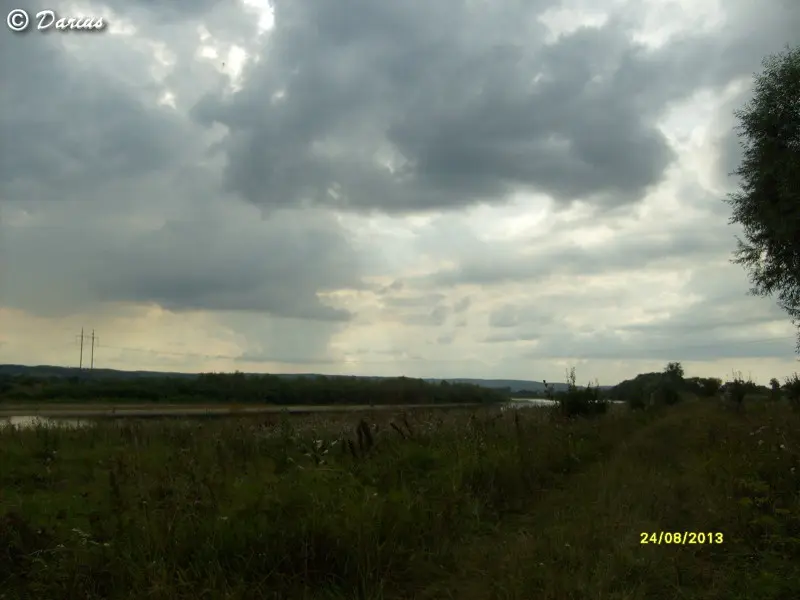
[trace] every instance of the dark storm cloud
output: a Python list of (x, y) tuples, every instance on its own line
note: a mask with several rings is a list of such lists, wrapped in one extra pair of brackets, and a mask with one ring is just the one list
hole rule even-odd
[(139, 237), (109, 253), (106, 259), (119, 266), (119, 270), (104, 272), (96, 281), (97, 293), (105, 298), (146, 302), (153, 301), (168, 309), (203, 309), (227, 311), (261, 311), (289, 317), (328, 320), (349, 319), (349, 313), (322, 305), (316, 298), (316, 292), (335, 289), (347, 283), (358, 286), (355, 274), (356, 260), (347, 244), (327, 222), (313, 223), (307, 216), (301, 221), (281, 220), (279, 228), (269, 226), (244, 232), (238, 227), (225, 228), (219, 223), (167, 223), (161, 230)]
[[(773, 3), (772, 10), (731, 3), (728, 32), (685, 34), (659, 50), (649, 51), (632, 43), (624, 9), (600, 28), (582, 28), (544, 46), (545, 31), (536, 18), (550, 2), (472, 3), (455, 0), (434, 3), (345, 1), (279, 0), (276, 4), (276, 28), (261, 51), (265, 59), (248, 71), (244, 89), (234, 96), (208, 96), (194, 111), (201, 123), (222, 122), (230, 131), (224, 147), (229, 159), (227, 186), (255, 203), (269, 207), (309, 203), (363, 210), (377, 209), (392, 212), (461, 206), (484, 200), (499, 202), (513, 189), (529, 188), (549, 193), (560, 201), (591, 197), (610, 206), (634, 202), (649, 187), (659, 182), (674, 156), (654, 122), (665, 107), (702, 87), (718, 87), (751, 70), (762, 54), (789, 37), (797, 20), (795, 6)], [(393, 172), (375, 160), (375, 153), (395, 153), (396, 163)]]
[[(466, 4), (455, 0), (433, 4), (353, 1), (338, 3), (293, 1), (276, 5), (276, 27), (262, 51), (265, 59), (248, 71), (243, 90), (234, 96), (208, 97), (194, 111), (201, 123), (222, 122), (230, 131), (225, 147), (229, 160), (227, 186), (259, 205), (281, 206), (307, 202), (357, 209), (379, 209), (392, 212), (465, 205), (484, 199), (499, 201), (518, 186), (547, 191), (563, 201), (586, 196), (613, 197), (612, 203), (637, 199), (645, 188), (657, 182), (673, 156), (651, 119), (662, 105), (636, 97), (643, 87), (630, 84), (619, 93), (619, 77), (650, 77), (640, 51), (627, 43), (625, 31), (612, 24), (600, 30), (582, 29), (544, 48), (544, 27), (535, 20), (543, 3)], [(394, 153), (397, 162), (393, 172), (376, 162), (375, 153)], [(617, 70), (625, 60), (632, 65), (620, 75)], [(590, 81), (596, 73), (605, 76), (599, 83)]]
[[(138, 50), (129, 50), (120, 57), (123, 74), (117, 77), (93, 71), (91, 63), (78, 62), (64, 49), (64, 34), (47, 35), (32, 31), (22, 35), (4, 31), (0, 39), (0, 67), (4, 83), (0, 92), (0, 156), (0, 200), (26, 200), (14, 194), (30, 181), (44, 181), (60, 191), (60, 196), (69, 195), (69, 191), (86, 189), (97, 182), (133, 178), (152, 172), (169, 169), (182, 154), (186, 131), (181, 122), (169, 116), (167, 110), (155, 104), (158, 91), (148, 74), (148, 59)], [(98, 55), (114, 52), (119, 41), (105, 34), (84, 34), (83, 44), (92, 44), (92, 51)]]
[[(282, 211), (262, 222), (254, 209), (243, 212), (239, 201), (221, 193), (218, 167), (204, 155), (209, 140), (185, 114), (156, 103), (167, 88), (153, 77), (153, 39), (162, 38), (177, 55), (173, 91), (195, 93), (224, 86), (228, 81), (194, 59), (198, 42), (196, 28), (201, 20), (231, 29), (237, 35), (251, 32), (236, 7), (222, 3), (191, 7), (174, 4), (169, 16), (161, 3), (153, 12), (139, 4), (126, 8), (118, 3), (111, 5), (138, 27), (142, 37), (112, 34), (12, 34), (6, 30), (0, 37), (0, 68), (4, 83), (0, 88), (0, 225), (0, 304), (22, 309), (34, 315), (56, 317), (94, 309), (101, 303), (155, 303), (170, 310), (204, 310), (260, 312), (274, 316), (336, 321), (349, 319), (349, 311), (329, 307), (317, 297), (321, 291), (359, 286), (359, 260), (336, 219), (312, 212)], [(6, 12), (15, 6), (6, 0), (0, 2)], [(159, 221), (167, 225), (152, 232)], [(53, 5), (62, 14), (67, 8)], [(32, 13), (42, 7), (28, 6)]]
[(15, 251), (4, 257), (6, 282), (0, 302), (41, 315), (69, 314), (99, 301), (155, 303), (169, 310), (203, 310), (261, 312), (277, 316), (324, 320), (349, 319), (349, 312), (327, 306), (318, 299), (317, 292), (346, 286), (359, 287), (358, 258), (329, 219), (305, 214), (285, 215), (276, 220), (246, 224), (236, 219), (229, 220), (170, 222), (150, 233), (111, 232), (91, 227), (8, 227), (3, 230), (6, 244)]

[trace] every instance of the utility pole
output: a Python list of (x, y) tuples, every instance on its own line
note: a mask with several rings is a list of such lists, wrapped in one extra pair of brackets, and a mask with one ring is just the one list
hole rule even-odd
[(82, 359), (83, 351), (84, 335), (84, 331), (82, 327), (80, 335), (80, 345), (79, 366), (79, 370), (82, 370)]
[(95, 333), (93, 328), (91, 338), (91, 351), (90, 366), (90, 370), (93, 370), (94, 356), (95, 339), (96, 339)]

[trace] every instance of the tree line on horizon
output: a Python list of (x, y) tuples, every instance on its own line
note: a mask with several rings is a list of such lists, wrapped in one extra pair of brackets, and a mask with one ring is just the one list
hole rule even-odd
[(281, 405), (318, 405), (353, 404), (378, 405), (401, 404), (495, 403), (508, 401), (508, 391), (489, 388), (471, 384), (442, 382), (430, 383), (423, 380), (403, 377), (379, 379), (339, 376), (292, 377), (235, 372), (231, 373), (202, 373), (193, 378), (165, 377), (114, 379), (79, 377), (38, 377), (27, 375), (0, 375), (0, 401), (48, 401), (77, 402), (107, 400), (189, 403), (195, 402), (234, 403), (261, 403)]

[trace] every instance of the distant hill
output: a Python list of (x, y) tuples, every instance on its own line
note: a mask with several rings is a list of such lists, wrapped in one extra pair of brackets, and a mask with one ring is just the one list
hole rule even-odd
[(24, 376), (48, 378), (53, 377), (87, 377), (91, 374), (92, 378), (107, 379), (129, 379), (163, 377), (195, 378), (198, 374), (172, 372), (128, 371), (109, 369), (93, 369), (91, 372), (87, 369), (80, 369), (73, 367), (64, 367), (44, 365), (33, 366), (2, 364), (0, 368), (0, 375)]
[[(40, 377), (46, 378), (53, 377), (89, 377), (104, 379), (133, 379), (167, 377), (174, 378), (195, 378), (199, 374), (193, 373), (142, 371), (129, 371), (109, 369), (94, 369), (90, 372), (87, 368), (82, 370), (74, 367), (64, 367), (43, 365), (33, 366), (2, 364), (0, 368), (0, 376), (4, 375)], [(424, 380), (433, 383), (438, 383), (442, 381), (471, 384), (494, 389), (510, 389), (512, 393), (524, 391), (535, 392), (543, 392), (545, 388), (542, 381), (466, 378), (424, 378)], [(310, 373), (306, 374), (274, 374), (280, 377), (293, 378), (318, 377), (318, 374)], [(553, 383), (554, 391), (561, 391), (567, 388), (565, 383)], [(364, 379), (388, 379), (388, 377), (370, 376), (358, 377)], [(350, 377), (348, 376), (327, 376), (331, 377)], [(600, 386), (605, 389), (611, 386)]]

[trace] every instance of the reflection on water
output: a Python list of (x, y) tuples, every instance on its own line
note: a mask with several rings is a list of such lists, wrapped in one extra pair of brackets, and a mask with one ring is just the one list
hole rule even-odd
[(538, 407), (546, 407), (553, 406), (558, 403), (554, 400), (535, 398), (511, 398), (509, 402), (502, 407), (501, 410), (516, 409)]
[[(76, 428), (90, 425), (93, 421), (87, 419), (28, 416), (11, 416), (9, 417), (0, 417), (0, 428), (10, 426), (19, 428), (48, 427)], [(558, 403), (554, 400), (535, 398), (531, 399), (523, 398), (511, 398), (509, 402), (502, 406), (501, 410), (552, 406)], [(195, 420), (198, 415), (188, 414), (175, 415), (184, 420)], [(218, 418), (234, 415), (218, 414)], [(131, 418), (142, 415), (132, 414)], [(127, 421), (124, 417), (120, 422)], [(204, 411), (207, 409), (194, 409)], [(165, 413), (165, 417), (171, 416)], [(353, 407), (359, 409), (363, 407)]]
[(0, 417), (0, 427), (4, 427), (11, 426), (21, 428), (44, 427), (55, 427), (74, 428), (86, 426), (91, 422), (77, 419), (66, 419), (48, 418), (33, 416), (12, 416), (10, 417)]
[[(554, 400), (535, 398), (531, 399), (519, 398), (511, 398), (509, 402), (503, 407), (503, 411), (510, 408), (514, 409), (532, 407), (544, 407), (557, 405), (558, 401)], [(623, 404), (623, 401), (615, 400), (608, 400), (609, 404)]]
[(526, 398), (511, 398), (510, 401), (515, 404), (522, 405), (528, 404), (538, 406), (551, 406), (557, 404), (557, 401), (548, 399), (536, 398), (524, 399)]

